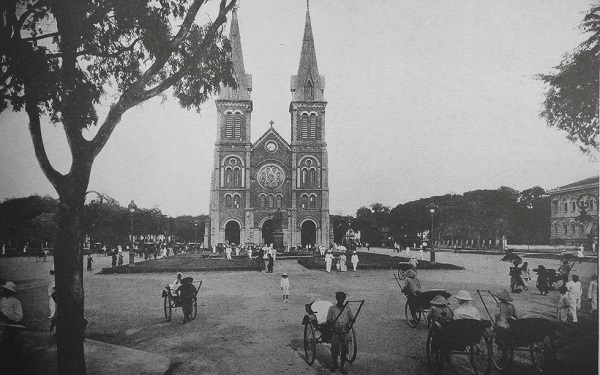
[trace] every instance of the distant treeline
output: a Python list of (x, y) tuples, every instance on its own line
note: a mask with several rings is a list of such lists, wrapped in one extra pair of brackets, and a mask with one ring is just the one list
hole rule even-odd
[(362, 207), (357, 210), (356, 217), (331, 215), (331, 223), (334, 233), (335, 242), (341, 243), (350, 222), (353, 229), (361, 231), (361, 241), (379, 246), (383, 244), (390, 245), (396, 242), (404, 246), (419, 243), (424, 237), (428, 239), (431, 226), (431, 216), (428, 205), (432, 203), (437, 206), (433, 218), (435, 243), (469, 243), (475, 246), (484, 243), (500, 243), (505, 236), (511, 244), (548, 244), (550, 239), (550, 200), (544, 189), (537, 186), (520, 192), (508, 187), (501, 187), (496, 190), (477, 190), (459, 194), (450, 194), (421, 199), (397, 205), (394, 209), (376, 202), (369, 207)]
[[(22, 248), (26, 243), (30, 249), (53, 245), (56, 228), (55, 216), (58, 206), (58, 200), (48, 196), (33, 195), (28, 197), (7, 199), (0, 204), (0, 243), (4, 244), (9, 248)], [(115, 199), (103, 194), (101, 204), (89, 204), (85, 206), (85, 217), (83, 225), (83, 235), (87, 234), (92, 242), (100, 242), (109, 246), (123, 244), (128, 241), (131, 228), (131, 214), (127, 207), (121, 206)], [(203, 242), (204, 234), (204, 225), (207, 215), (170, 217), (163, 214), (159, 208), (138, 208), (133, 214), (133, 232), (134, 236), (160, 235), (173, 236), (180, 242), (193, 242), (197, 238), (199, 242)]]

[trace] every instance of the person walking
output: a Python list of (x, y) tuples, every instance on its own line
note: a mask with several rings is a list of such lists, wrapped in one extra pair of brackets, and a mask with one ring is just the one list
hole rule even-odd
[(538, 265), (538, 268), (533, 270), (538, 273), (538, 274), (536, 285), (541, 295), (547, 295), (548, 293), (549, 288), (548, 281), (548, 275), (546, 270), (544, 266), (542, 265)]
[(561, 266), (559, 267), (558, 271), (562, 277), (563, 285), (566, 285), (569, 281), (569, 275), (573, 265), (570, 265), (568, 259), (564, 259)]
[(339, 259), (340, 269), (341, 272), (345, 272), (347, 271), (347, 267), (346, 263), (347, 261), (347, 257), (345, 252), (342, 252), (340, 255)]
[(358, 271), (357, 270), (357, 267), (359, 260), (358, 256), (356, 251), (353, 251), (353, 253), (351, 257), (351, 264), (352, 262), (354, 272)]
[(181, 283), (178, 289), (178, 293), (181, 301), (182, 310), (184, 317), (182, 325), (188, 323), (186, 322), (191, 322), (192, 318), (193, 306), (194, 297), (196, 296), (196, 289), (192, 282), (193, 281), (191, 277), (185, 277), (187, 278), (181, 279)]
[(88, 254), (87, 261), (87, 271), (92, 271), (92, 266), (93, 260), (91, 254)]
[(598, 288), (597, 275), (593, 275), (590, 283), (588, 289), (588, 300), (591, 301), (591, 314), (593, 315), (597, 314), (598, 310)]
[(124, 254), (120, 253), (118, 255), (118, 265), (121, 266), (123, 265), (124, 259), (123, 255)]
[(528, 267), (528, 262), (524, 262), (522, 266), (520, 268), (520, 273), (523, 284), (523, 287), (526, 292), (528, 289), (528, 284), (530, 280), (531, 279), (530, 274)]
[(570, 308), (570, 303), (569, 299), (567, 295), (567, 290), (566, 286), (559, 286), (559, 292), (560, 294), (557, 307), (557, 317), (560, 322), (567, 322), (568, 315)]
[(333, 256), (331, 250), (329, 250), (325, 256), (326, 270), (326, 272), (330, 273), (331, 271), (333, 259)]
[(567, 289), (567, 294), (569, 299), (570, 305), (570, 312), (574, 323), (578, 322), (577, 314), (577, 310), (579, 310), (581, 306), (582, 287), (579, 281), (579, 276), (574, 274), (570, 277), (573, 279), (565, 285)]
[(270, 254), (268, 254), (267, 272), (268, 273), (273, 273), (274, 259), (272, 255)]
[[(333, 363), (331, 368), (331, 372), (335, 372), (339, 368), (341, 374), (348, 374), (344, 367), (346, 360), (346, 356), (348, 352), (349, 336), (351, 327), (354, 322), (354, 316), (349, 306), (345, 305), (346, 294), (340, 291), (335, 293), (337, 304), (329, 307), (327, 314), (327, 322), (331, 329), (332, 333), (331, 352)], [(338, 367), (337, 359), (339, 355), (340, 359), (340, 366)]]
[(283, 301), (285, 303), (289, 303), (289, 294), (290, 286), (289, 277), (287, 273), (283, 273), (281, 278), (280, 285), (282, 291)]

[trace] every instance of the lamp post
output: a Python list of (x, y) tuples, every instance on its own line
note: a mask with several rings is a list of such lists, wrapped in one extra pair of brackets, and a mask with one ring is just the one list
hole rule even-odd
[(435, 262), (435, 257), (434, 236), (434, 224), (433, 219), (435, 211), (437, 207), (434, 203), (430, 203), (428, 206), (431, 217), (431, 223), (430, 238), (431, 246), (430, 261), (433, 265)]
[(128, 206), (131, 218), (130, 233), (130, 242), (131, 246), (129, 250), (129, 264), (134, 264), (135, 250), (134, 251), (133, 240), (133, 220), (134, 214), (137, 208), (137, 206), (132, 199), (131, 202)]

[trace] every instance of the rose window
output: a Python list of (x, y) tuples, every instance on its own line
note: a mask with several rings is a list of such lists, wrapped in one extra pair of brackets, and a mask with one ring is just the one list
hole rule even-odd
[(270, 189), (275, 189), (281, 186), (285, 179), (285, 175), (283, 170), (279, 166), (275, 165), (265, 165), (258, 171), (257, 179), (260, 185), (265, 188)]

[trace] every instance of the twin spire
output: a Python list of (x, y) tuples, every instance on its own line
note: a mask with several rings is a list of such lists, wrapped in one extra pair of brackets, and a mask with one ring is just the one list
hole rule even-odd
[[(291, 85), (290, 89), (293, 94), (292, 102), (305, 101), (310, 101), (325, 102), (323, 91), (325, 87), (325, 82), (324, 77), (319, 75), (310, 17), (309, 1), (307, 0), (305, 27), (298, 71), (298, 74), (291, 77)], [(237, 6), (232, 10), (232, 18), (229, 37), (231, 44), (232, 51), (230, 56), (233, 63), (234, 75), (238, 86), (236, 90), (229, 87), (223, 87), (219, 95), (218, 99), (223, 100), (251, 100), (250, 95), (252, 88), (252, 80), (251, 75), (245, 73), (241, 41), (238, 22), (237, 11)]]

